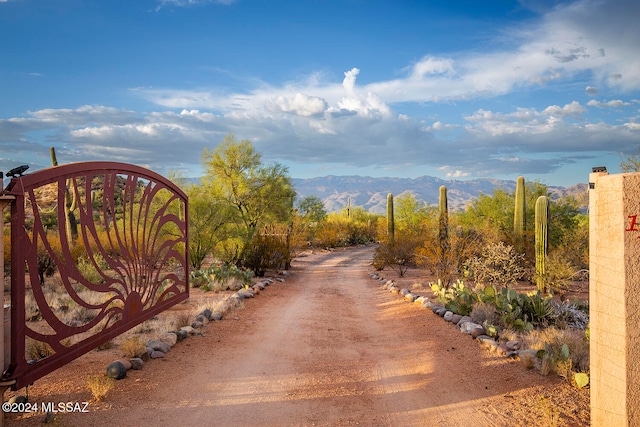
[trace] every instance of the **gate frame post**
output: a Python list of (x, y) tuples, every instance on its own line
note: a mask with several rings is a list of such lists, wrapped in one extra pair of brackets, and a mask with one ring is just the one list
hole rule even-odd
[[(0, 288), (2, 291), (2, 311), (0, 314), (0, 367), (3, 373), (7, 367), (7, 360), (5, 360), (5, 356), (6, 350), (5, 346), (6, 342), (5, 332), (4, 297), (5, 275), (4, 268), (4, 209), (16, 198), (13, 196), (3, 194), (4, 188), (4, 177), (1, 171), (0, 173), (0, 234), (2, 237), (2, 241), (0, 241), (0, 259), (1, 263), (0, 268)], [(13, 382), (12, 380), (8, 384), (4, 382), (0, 383), (1, 404), (5, 402), (5, 393)], [(0, 427), (4, 427), (4, 411), (0, 410)]]

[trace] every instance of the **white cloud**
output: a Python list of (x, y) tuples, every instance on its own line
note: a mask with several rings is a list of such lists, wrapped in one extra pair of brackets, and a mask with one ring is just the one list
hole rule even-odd
[(327, 104), (325, 100), (321, 98), (307, 95), (297, 92), (292, 98), (281, 95), (277, 97), (273, 100), (273, 105), (275, 110), (307, 117), (319, 115), (323, 114), (327, 108)]
[(600, 108), (620, 108), (624, 107), (629, 106), (632, 104), (630, 103), (625, 101), (619, 100), (613, 100), (606, 102), (602, 102), (594, 100), (590, 100), (587, 104), (589, 106)]
[(348, 93), (352, 93), (354, 89), (355, 85), (356, 78), (360, 71), (359, 69), (355, 68), (351, 69), (351, 70), (344, 73), (345, 78), (344, 79), (342, 85)]

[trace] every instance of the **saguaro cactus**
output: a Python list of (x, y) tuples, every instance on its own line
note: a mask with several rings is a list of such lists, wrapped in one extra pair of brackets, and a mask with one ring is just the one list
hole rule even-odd
[[(78, 234), (78, 225), (74, 212), (77, 207), (77, 200), (75, 191), (70, 191), (70, 183), (67, 179), (65, 194), (65, 201), (64, 205), (65, 213), (65, 223), (68, 242), (74, 241)], [(57, 155), (56, 157), (55, 149), (52, 145), (50, 148), (50, 153), (53, 167), (58, 166)]]
[(389, 193), (387, 197), (387, 218), (388, 238), (389, 244), (393, 245), (394, 241), (395, 234), (394, 219), (394, 215), (393, 194)]
[(547, 289), (545, 273), (545, 263), (548, 247), (548, 215), (549, 201), (546, 196), (541, 196), (536, 200), (535, 211), (535, 244), (536, 266), (536, 282), (538, 289), (542, 292), (546, 291)]
[(514, 244), (515, 250), (519, 253), (524, 253), (524, 240), (525, 218), (526, 203), (525, 196), (525, 181), (523, 176), (519, 176), (516, 185), (514, 219)]
[(449, 247), (448, 232), (448, 210), (447, 189), (444, 185), (440, 187), (439, 200), (439, 230), (438, 237), (440, 253), (440, 274), (441, 278), (444, 277), (447, 261), (447, 255)]
[(347, 218), (350, 219), (351, 219), (351, 199), (349, 196), (348, 198), (346, 210)]

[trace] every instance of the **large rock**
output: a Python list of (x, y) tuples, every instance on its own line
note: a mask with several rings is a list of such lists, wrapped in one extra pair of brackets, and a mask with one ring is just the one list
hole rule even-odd
[(178, 339), (178, 338), (175, 332), (165, 332), (158, 337), (159, 340), (165, 343), (171, 347), (172, 347), (177, 343)]
[(122, 379), (126, 377), (127, 370), (121, 361), (116, 361), (109, 364), (106, 369), (106, 375), (111, 378), (118, 380)]
[(474, 329), (478, 328), (482, 328), (482, 326), (478, 324), (471, 322), (466, 322), (459, 325), (460, 329), (460, 331), (467, 334), (471, 334)]
[(463, 324), (467, 322), (472, 322), (472, 318), (469, 316), (463, 316), (458, 322), (457, 324), (456, 324), (459, 329), (462, 325)]
[(129, 361), (131, 365), (131, 369), (136, 370), (140, 370), (142, 369), (144, 365), (144, 361), (140, 358), (130, 358)]
[(160, 351), (164, 353), (168, 353), (170, 351), (171, 347), (166, 343), (160, 340), (155, 339), (151, 339), (146, 342), (146, 347), (151, 348), (151, 349), (156, 351)]

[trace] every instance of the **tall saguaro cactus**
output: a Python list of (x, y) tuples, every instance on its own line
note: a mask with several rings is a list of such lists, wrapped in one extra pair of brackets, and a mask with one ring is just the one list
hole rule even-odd
[(448, 230), (448, 208), (447, 189), (444, 185), (440, 187), (439, 198), (439, 229), (438, 238), (440, 254), (440, 276), (443, 277), (446, 269), (447, 257), (449, 247)]
[[(73, 212), (74, 212), (77, 207), (76, 191), (70, 191), (70, 183), (68, 179), (67, 181), (65, 193), (65, 201), (64, 205), (65, 213), (65, 222), (67, 237), (70, 243), (77, 237), (78, 233), (77, 227), (78, 227), (77, 221)], [(56, 157), (55, 149), (52, 145), (50, 148), (50, 153), (53, 167), (58, 166), (57, 155)]]
[(514, 245), (517, 252), (522, 254), (524, 251), (524, 240), (525, 218), (526, 203), (525, 194), (525, 181), (523, 176), (519, 176), (516, 183), (515, 201), (514, 220)]
[(535, 244), (536, 266), (536, 283), (539, 290), (543, 292), (547, 290), (545, 272), (546, 274), (545, 263), (548, 247), (548, 217), (549, 201), (546, 196), (541, 196), (536, 200), (535, 211)]
[(346, 212), (348, 220), (349, 219), (351, 219), (351, 199), (349, 196), (348, 198)]
[(393, 194), (389, 193), (387, 197), (387, 221), (388, 241), (390, 245), (394, 245), (395, 232), (394, 215)]

